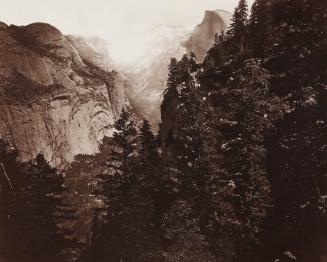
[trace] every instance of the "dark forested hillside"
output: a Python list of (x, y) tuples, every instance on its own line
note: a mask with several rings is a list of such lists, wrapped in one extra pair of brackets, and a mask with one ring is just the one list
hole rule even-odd
[[(235, 11), (231, 25), (227, 32), (218, 33), (214, 44), (203, 63), (199, 63), (194, 54), (186, 55), (179, 61), (172, 57), (170, 64), (167, 87), (161, 109), (162, 121), (157, 144), (150, 142), (152, 153), (148, 155), (144, 150), (144, 126), (140, 131), (142, 135), (117, 140), (126, 131), (120, 130), (114, 138), (120, 145), (129, 144), (130, 152), (120, 159), (123, 169), (116, 166), (102, 193), (107, 201), (106, 221), (96, 241), (91, 245), (88, 253), (90, 260), (97, 253), (100, 258), (111, 257), (128, 261), (300, 261), (306, 262), (325, 261), (327, 255), (326, 190), (326, 62), (326, 10), (324, 5), (311, 1), (256, 1), (250, 13), (246, 1), (241, 0)], [(140, 164), (148, 161), (150, 165), (145, 168)], [(104, 241), (114, 241), (117, 246)], [(113, 154), (107, 159), (115, 159)], [(116, 203), (118, 210), (114, 211)]]
[[(327, 262), (327, 6), (325, 1), (309, 0), (256, 0), (250, 11), (246, 0), (240, 0), (227, 32), (217, 32), (216, 41), (201, 64), (193, 53), (183, 56), (181, 60), (172, 57), (169, 67), (167, 86), (161, 108), (162, 123), (155, 134), (147, 120), (138, 121), (129, 110), (123, 109), (114, 126), (113, 136), (104, 138), (98, 153), (91, 156), (81, 155), (65, 170), (59, 171), (49, 165), (41, 155), (25, 164), (17, 161), (17, 150), (0, 140), (0, 261), (15, 261), (151, 262)], [(21, 234), (26, 237), (18, 244)]]
[[(176, 158), (187, 159), (185, 163), (179, 160), (177, 169), (186, 177), (193, 176), (188, 184), (193, 184), (197, 189), (190, 194), (195, 200), (192, 207), (209, 244), (212, 254), (223, 261), (324, 261), (327, 252), (326, 193), (326, 93), (326, 7), (315, 1), (255, 1), (249, 19), (246, 1), (241, 0), (235, 11), (229, 31), (217, 34), (216, 43), (209, 52), (203, 64), (194, 72), (183, 65), (187, 59), (192, 65), (193, 57), (184, 57), (179, 63), (172, 59), (169, 77), (177, 81), (168, 86), (162, 108), (163, 150), (167, 150)], [(187, 80), (184, 75), (194, 76), (194, 82)], [(189, 141), (197, 141), (196, 146), (186, 143), (185, 138)], [(193, 116), (192, 126), (187, 122)], [(195, 153), (193, 158), (189, 154), (189, 150)], [(186, 100), (192, 101), (189, 105)]]
[(25, 163), (18, 162), (18, 155), (16, 150), (1, 140), (0, 143), (0, 186), (0, 203), (1, 207), (0, 226), (1, 230), (0, 241), (0, 261), (33, 261), (37, 262), (50, 261), (68, 261), (78, 253), (78, 244), (72, 231), (65, 224), (75, 219), (74, 215), (75, 211), (66, 200), (65, 196), (66, 186), (64, 178), (55, 168), (52, 168), (42, 155), (38, 155), (36, 159)]

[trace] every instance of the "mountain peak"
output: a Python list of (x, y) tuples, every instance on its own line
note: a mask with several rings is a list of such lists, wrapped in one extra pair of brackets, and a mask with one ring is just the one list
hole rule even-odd
[(202, 23), (203, 23), (209, 20), (208, 19), (221, 19), (224, 21), (222, 22), (227, 22), (228, 25), (229, 23), (229, 22), (232, 17), (232, 13), (229, 12), (229, 11), (222, 9), (216, 9), (214, 10), (206, 10), (205, 13), (204, 17), (202, 21)]
[(6, 29), (8, 26), (6, 23), (0, 21), (0, 29)]
[(37, 38), (38, 41), (45, 44), (62, 39), (63, 35), (62, 34), (58, 29), (51, 25), (50, 24), (37, 22), (38, 23), (33, 23), (26, 26), (25, 25), (25, 30), (28, 34), (32, 35)]
[(185, 48), (190, 52), (194, 52), (199, 60), (203, 61), (210, 47), (214, 44), (215, 34), (227, 29), (228, 25), (229, 26), (232, 15), (229, 11), (218, 9), (216, 10), (207, 10), (201, 23), (197, 25), (195, 29), (188, 40), (184, 42)]

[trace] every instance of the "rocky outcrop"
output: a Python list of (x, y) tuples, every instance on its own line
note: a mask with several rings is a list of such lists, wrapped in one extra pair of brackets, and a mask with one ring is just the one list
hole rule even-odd
[(215, 39), (216, 34), (226, 30), (230, 23), (231, 17), (232, 19), (232, 14), (227, 11), (223, 10), (215, 10), (213, 11), (206, 11), (203, 21), (198, 25), (196, 27), (192, 33), (188, 40), (183, 43), (184, 47), (190, 52), (194, 52), (199, 60), (202, 62), (206, 56), (209, 49), (213, 46)]
[[(19, 149), (21, 161), (33, 158), (39, 153), (43, 153), (48, 160), (55, 165), (59, 166), (71, 161), (76, 154), (93, 154), (98, 151), (99, 142), (106, 135), (111, 135), (113, 130), (112, 125), (117, 118), (123, 106), (128, 104), (124, 89), (125, 82), (117, 73), (109, 71), (109, 63), (105, 67), (103, 58), (90, 55), (92, 48), (80, 39), (67, 38), (57, 29), (50, 25), (41, 23), (35, 23), (24, 27), (10, 26), (0, 23), (0, 137), (7, 140)], [(98, 60), (89, 59), (94, 57)]]

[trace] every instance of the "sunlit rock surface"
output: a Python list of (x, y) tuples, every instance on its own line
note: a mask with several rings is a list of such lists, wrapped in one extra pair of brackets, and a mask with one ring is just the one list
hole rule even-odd
[(8, 141), (18, 148), (21, 160), (27, 160), (33, 158), (39, 153), (43, 153), (47, 159), (57, 166), (70, 162), (76, 154), (93, 154), (98, 151), (99, 142), (106, 135), (110, 135), (113, 130), (112, 126), (123, 106), (128, 105), (124, 90), (125, 81), (118, 74), (110, 71), (110, 63), (106, 64), (105, 58), (92, 56), (92, 47), (80, 39), (66, 38), (59, 30), (48, 24), (36, 23), (24, 27), (10, 26), (0, 23), (0, 136)]
[(213, 46), (215, 39), (216, 34), (226, 30), (230, 23), (232, 16), (232, 14), (227, 11), (223, 10), (215, 10), (213, 11), (206, 11), (203, 21), (198, 25), (196, 27), (187, 41), (186, 40), (183, 44), (187, 50), (195, 53), (198, 59), (202, 62), (206, 56), (209, 49)]

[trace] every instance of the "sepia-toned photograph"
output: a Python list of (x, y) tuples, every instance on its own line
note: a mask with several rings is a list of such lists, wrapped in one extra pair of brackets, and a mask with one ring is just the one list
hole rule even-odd
[(327, 0), (29, 0), (0, 0), (0, 262), (327, 262)]

